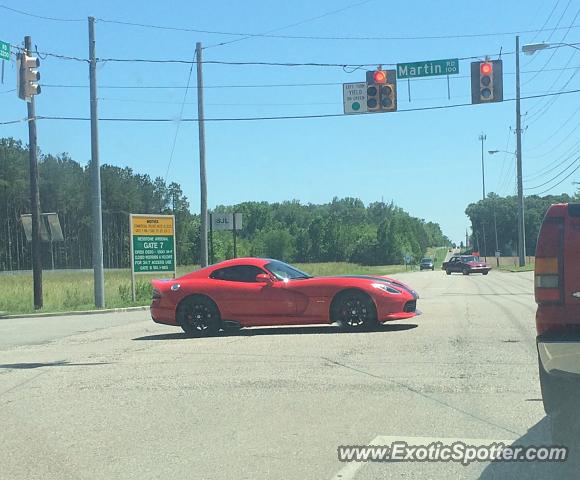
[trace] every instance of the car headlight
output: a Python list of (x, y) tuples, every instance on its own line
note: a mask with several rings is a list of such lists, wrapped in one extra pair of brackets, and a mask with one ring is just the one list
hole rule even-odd
[(393, 287), (387, 284), (379, 283), (374, 283), (370, 285), (374, 288), (375, 288), (379, 289), (391, 294), (401, 294), (401, 292)]

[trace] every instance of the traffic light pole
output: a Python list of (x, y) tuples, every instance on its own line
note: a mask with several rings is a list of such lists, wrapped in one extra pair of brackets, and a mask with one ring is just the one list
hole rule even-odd
[[(38, 179), (37, 144), (37, 131), (36, 126), (35, 103), (34, 94), (27, 103), (28, 124), (29, 134), (29, 159), (30, 181), (31, 216), (32, 220), (32, 237), (31, 241), (32, 257), (33, 285), (34, 308), (38, 310), (43, 307), (42, 270), (41, 237), (40, 239), (40, 204)], [(25, 54), (29, 55), (32, 48), (31, 36), (26, 36), (24, 42)]]
[(208, 218), (207, 209), (207, 186), (205, 160), (205, 139), (204, 116), (203, 93), (202, 62), (202, 43), (196, 42), (197, 77), (198, 111), (199, 146), (200, 164), (200, 192), (201, 198), (200, 200), (201, 228), (200, 262), (202, 267), (208, 266), (208, 229), (207, 222)]
[(90, 82), (90, 103), (91, 125), (91, 152), (90, 175), (92, 222), (92, 253), (94, 277), (94, 299), (96, 308), (104, 308), (105, 304), (104, 281), (103, 254), (102, 227), (101, 186), (98, 135), (97, 83), (96, 77), (95, 33), (94, 26), (95, 21), (94, 17), (88, 17), (89, 41), (89, 60)]
[(526, 262), (525, 243), (524, 201), (523, 192), (522, 163), (522, 138), (520, 99), (520, 85), (519, 36), (516, 36), (516, 151), (517, 173), (518, 216), (518, 247), (519, 267), (524, 267)]

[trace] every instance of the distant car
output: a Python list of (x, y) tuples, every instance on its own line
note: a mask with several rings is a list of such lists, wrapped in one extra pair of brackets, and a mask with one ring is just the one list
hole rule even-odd
[(420, 263), (420, 268), (421, 272), (423, 270), (429, 269), (433, 271), (434, 269), (434, 263), (432, 258), (426, 257), (427, 258), (423, 258)]
[(580, 396), (580, 204), (557, 204), (550, 207), (541, 226), (536, 249), (535, 272), (535, 299), (538, 306), (536, 315), (537, 344), (539, 364), (539, 375), (544, 408), (551, 422), (555, 442), (580, 442), (579, 400)]
[(226, 326), (235, 327), (340, 323), (346, 330), (368, 330), (386, 321), (415, 317), (419, 313), (416, 309), (418, 295), (412, 288), (397, 280), (380, 276), (351, 275), (328, 277), (314, 277), (278, 260), (255, 258), (237, 258), (206, 267), (176, 279), (152, 281), (153, 291), (151, 314), (156, 323), (179, 326), (188, 334), (196, 336), (213, 335)]
[(472, 273), (481, 273), (486, 276), (491, 269), (489, 264), (481, 261), (478, 257), (471, 255), (454, 255), (446, 262), (442, 263), (442, 269), (446, 271), (447, 275), (449, 275), (454, 272), (459, 273), (463, 273), (464, 275), (468, 275)]

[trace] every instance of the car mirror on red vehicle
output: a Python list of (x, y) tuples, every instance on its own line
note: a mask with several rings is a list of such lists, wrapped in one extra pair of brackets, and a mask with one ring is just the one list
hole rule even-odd
[(260, 283), (264, 283), (271, 284), (273, 283), (271, 276), (265, 273), (259, 273), (261, 274), (257, 274), (255, 278), (256, 282)]

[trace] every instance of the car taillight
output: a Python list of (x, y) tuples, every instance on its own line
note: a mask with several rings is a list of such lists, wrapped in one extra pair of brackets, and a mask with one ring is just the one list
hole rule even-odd
[(556, 217), (546, 216), (541, 228), (536, 249), (535, 276), (534, 282), (535, 286), (535, 299), (538, 304), (553, 303), (561, 303), (563, 298), (563, 227), (564, 225), (562, 217)]

